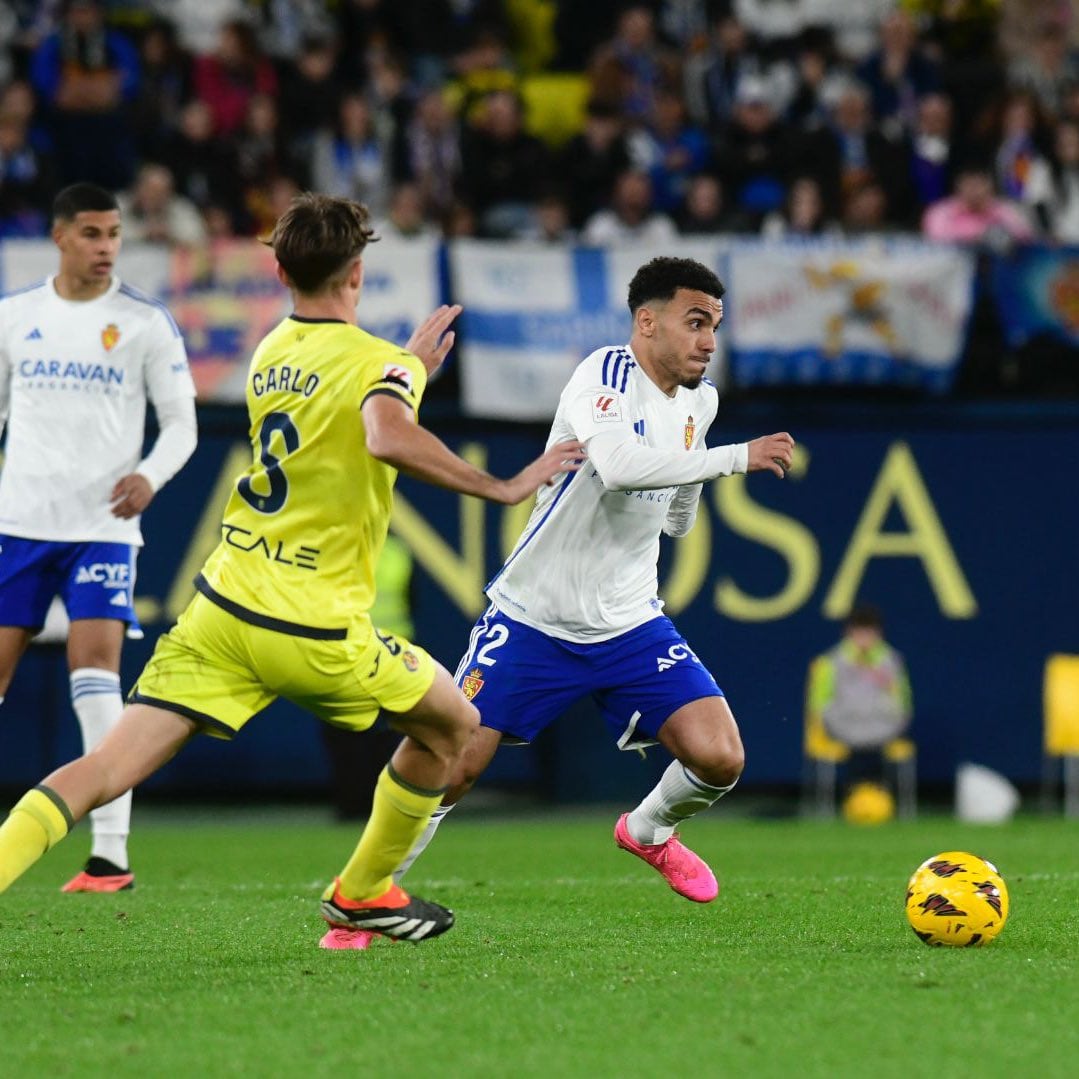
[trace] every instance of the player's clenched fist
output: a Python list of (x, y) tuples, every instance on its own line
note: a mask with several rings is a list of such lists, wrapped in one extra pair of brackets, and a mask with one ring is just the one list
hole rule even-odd
[(770, 470), (782, 479), (791, 466), (795, 441), (789, 433), (781, 432), (752, 440), (748, 444), (748, 472)]

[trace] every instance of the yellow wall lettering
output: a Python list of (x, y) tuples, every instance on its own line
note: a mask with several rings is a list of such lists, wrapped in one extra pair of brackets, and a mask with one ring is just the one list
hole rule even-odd
[[(896, 442), (890, 448), (823, 605), (823, 613), (830, 618), (842, 618), (850, 611), (862, 582), (867, 564), (873, 557), (913, 557), (921, 560), (942, 613), (956, 619), (973, 617), (977, 612), (977, 603), (948, 539), (909, 446), (904, 442)], [(893, 502), (901, 509), (909, 529), (905, 532), (883, 532), (882, 527)]]
[[(752, 500), (747, 493), (745, 475), (737, 475), (712, 481), (714, 500), (719, 518), (736, 534), (773, 549), (786, 561), (788, 568), (787, 582), (780, 591), (766, 598), (748, 595), (729, 577), (720, 578), (715, 588), (714, 603), (717, 611), (738, 621), (759, 622), (778, 620), (795, 612), (808, 600), (818, 580), (820, 569), (820, 549), (816, 538), (804, 525), (790, 517), (764, 507)], [(804, 476), (808, 468), (810, 454), (799, 444), (795, 449), (791, 469), (784, 483)]]
[[(415, 559), (468, 619), (477, 617), (486, 606), (483, 591), (485, 568), (485, 503), (479, 499), (463, 496), (458, 499), (460, 518), (460, 554), (453, 549), (398, 490), (395, 494), (390, 527), (410, 549)], [(467, 443), (460, 448), (460, 455), (478, 468), (486, 468), (487, 452), (483, 444)]]

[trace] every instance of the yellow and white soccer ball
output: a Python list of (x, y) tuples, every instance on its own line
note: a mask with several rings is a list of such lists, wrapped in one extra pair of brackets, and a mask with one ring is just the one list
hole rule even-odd
[(849, 823), (860, 825), (879, 825), (892, 819), (895, 814), (895, 800), (887, 789), (879, 784), (871, 782), (861, 782), (854, 785), (843, 801), (842, 812), (844, 819)]
[(965, 947), (982, 946), (993, 940), (1003, 928), (1009, 914), (1009, 896), (1003, 879), (992, 863), (968, 852), (946, 851), (926, 860), (915, 871), (908, 883), (906, 894), (906, 914), (914, 932), (926, 945)]

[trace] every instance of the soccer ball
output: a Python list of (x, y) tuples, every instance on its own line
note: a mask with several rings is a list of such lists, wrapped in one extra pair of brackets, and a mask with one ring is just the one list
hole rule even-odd
[(895, 814), (895, 802), (890, 792), (879, 784), (870, 782), (862, 782), (854, 785), (843, 802), (842, 811), (844, 819), (849, 823), (860, 825), (878, 825), (892, 819)]
[(928, 859), (917, 868), (908, 883), (906, 894), (906, 914), (914, 932), (926, 945), (964, 947), (981, 946), (993, 940), (1001, 930), (1009, 914), (1009, 898), (1005, 883), (993, 864), (969, 852), (947, 851)]

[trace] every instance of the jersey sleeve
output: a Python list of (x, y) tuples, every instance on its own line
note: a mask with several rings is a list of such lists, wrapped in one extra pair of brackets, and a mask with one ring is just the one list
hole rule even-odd
[(395, 345), (384, 343), (384, 347), (375, 350), (365, 364), (360, 396), (360, 405), (376, 394), (387, 394), (399, 398), (417, 413), (427, 381), (427, 372), (421, 360), (413, 354)]
[(172, 317), (163, 310), (155, 310), (149, 332), (146, 368), (146, 382), (148, 397), (155, 406), (164, 402), (195, 396), (195, 388), (190, 371), (184, 342), (179, 329)]
[(618, 354), (618, 350), (599, 350), (588, 357), (581, 363), (565, 390), (562, 403), (565, 417), (576, 438), (585, 442), (597, 434), (606, 433), (629, 439), (635, 438), (630, 412), (624, 391), (628, 380), (628, 368), (631, 362), (627, 357)]

